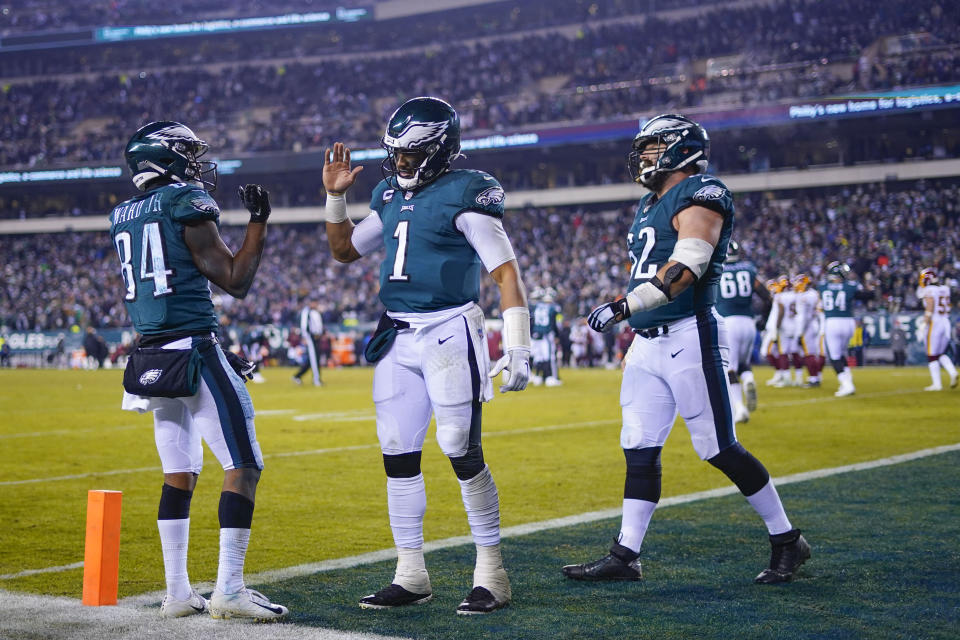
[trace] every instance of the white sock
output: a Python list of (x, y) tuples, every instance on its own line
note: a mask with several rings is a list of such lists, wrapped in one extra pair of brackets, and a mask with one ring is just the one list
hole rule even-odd
[(729, 393), (731, 400), (732, 404), (735, 408), (738, 403), (742, 403), (742, 392), (741, 383), (731, 383), (729, 386)]
[(433, 593), (428, 573), (426, 569), (422, 547), (416, 548), (397, 548), (398, 557), (397, 566), (393, 583), (399, 585), (410, 592), (420, 594), (428, 594)]
[(853, 386), (852, 377), (852, 373), (848, 367), (841, 372), (837, 374), (838, 379), (842, 386)]
[(165, 572), (166, 586), (168, 594), (179, 600), (185, 600), (190, 596), (192, 589), (189, 581), (187, 569), (187, 561), (189, 537), (189, 517), (184, 519), (168, 520), (164, 519), (157, 521), (161, 541)]
[(423, 520), (426, 509), (426, 497), (424, 479), (422, 473), (410, 478), (387, 478), (388, 513), (395, 544), (399, 548), (417, 549), (423, 547)]
[(481, 586), (490, 591), (499, 602), (510, 602), (512, 595), (510, 583), (503, 565), (501, 554), (500, 544), (489, 546), (476, 545), (477, 554), (473, 585), (474, 587)]
[(219, 591), (225, 594), (236, 593), (244, 589), (243, 568), (251, 530), (246, 528), (220, 528), (220, 545), (218, 573), (216, 587)]
[(788, 532), (793, 528), (785, 512), (778, 494), (771, 479), (761, 490), (746, 498), (749, 503), (763, 520), (770, 534), (774, 535)]
[(957, 370), (952, 361), (945, 353), (939, 357), (938, 361), (943, 367), (951, 378), (955, 378), (957, 375)]
[(932, 381), (932, 386), (938, 387), (942, 385), (940, 373), (940, 362), (937, 360), (932, 361), (928, 362), (928, 366), (930, 373)]
[(794, 380), (798, 383), (803, 383), (803, 370), (799, 368), (794, 368), (793, 370)]
[(624, 498), (623, 503), (623, 510), (621, 530), (617, 542), (635, 552), (639, 552), (649, 524), (658, 503), (642, 500)]
[(500, 543), (500, 520), (499, 499), (497, 489), (488, 467), (485, 465), (482, 471), (468, 480), (459, 480), (463, 502), (467, 515), (468, 521), (475, 544), (489, 547)]
[(752, 370), (748, 370), (740, 374), (741, 383), (745, 385), (749, 383), (754, 382), (754, 378)]

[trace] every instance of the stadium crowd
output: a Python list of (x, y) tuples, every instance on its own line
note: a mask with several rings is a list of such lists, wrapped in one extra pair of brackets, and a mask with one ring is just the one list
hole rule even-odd
[[(549, 122), (605, 120), (708, 104), (712, 95), (745, 105), (787, 98), (960, 80), (960, 50), (942, 43), (956, 43), (960, 16), (931, 0), (855, 1), (838, 6), (791, 1), (744, 7), (722, 7), (669, 21), (654, 13), (645, 20), (622, 19), (555, 32), (531, 32), (466, 41), (449, 34), (446, 46), (345, 57), (317, 56), (307, 30), (294, 39), (262, 33), (264, 48), (241, 42), (242, 51), (258, 50), (256, 58), (231, 49), (232, 37), (149, 41), (109, 61), (107, 68), (75, 77), (8, 83), (0, 106), (0, 134), (8, 142), (0, 148), (0, 166), (46, 166), (57, 163), (113, 160), (128, 133), (152, 118), (189, 122), (224, 153), (318, 149), (335, 139), (369, 144), (379, 138), (382, 122), (403, 96), (440, 94), (458, 106), (466, 129), (474, 133)], [(907, 33), (926, 29), (937, 49), (894, 56), (864, 55), (879, 34)], [(710, 77), (692, 72), (692, 61), (733, 54), (742, 55), (732, 74)], [(377, 34), (361, 42), (389, 42), (399, 46), (389, 25), (370, 22), (360, 26)], [(18, 59), (40, 60), (36, 52), (3, 55), (4, 76), (16, 74)], [(58, 68), (110, 48), (97, 46), (74, 57), (55, 51)], [(420, 20), (436, 31), (426, 42), (441, 38), (449, 23)], [(460, 17), (483, 22), (484, 12), (479, 8)], [(223, 57), (230, 62), (213, 70), (204, 66)], [(845, 74), (825, 62), (841, 60)], [(573, 27), (572, 15), (554, 11)], [(852, 18), (837, 21), (838, 10)]]
[[(870, 309), (918, 309), (915, 293), (917, 271), (931, 264), (950, 276), (960, 271), (960, 183), (919, 182), (899, 185), (872, 184), (769, 198), (756, 193), (739, 196), (735, 236), (764, 277), (805, 272), (817, 280), (825, 263), (837, 259), (848, 261), (865, 284), (875, 292)], [(75, 233), (57, 237), (64, 241), (50, 242), (50, 235), (0, 236), (0, 253), (6, 257), (0, 291), (0, 325), (9, 330), (57, 330), (72, 326), (125, 327), (129, 324), (118, 290), (122, 287), (116, 256), (106, 233)], [(606, 212), (561, 208), (509, 211), (505, 221), (528, 287), (554, 286), (567, 318), (584, 317), (597, 302), (623, 293), (629, 265), (623, 263), (623, 240), (633, 217), (633, 203)], [(294, 325), (304, 296), (319, 296), (327, 324), (374, 321), (379, 314), (377, 257), (368, 257), (346, 266), (335, 262), (330, 255), (323, 229), (316, 225), (273, 225), (257, 283), (243, 301), (220, 295), (221, 310), (236, 325), (263, 324)], [(495, 287), (483, 287), (481, 303), (489, 317), (498, 315)], [(229, 246), (240, 246), (242, 228), (223, 228)]]

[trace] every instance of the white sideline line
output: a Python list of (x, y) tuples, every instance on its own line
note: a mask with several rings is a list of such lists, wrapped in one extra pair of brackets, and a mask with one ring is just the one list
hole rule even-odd
[(143, 428), (143, 425), (122, 425), (124, 426), (108, 427), (104, 428), (100, 427), (96, 428), (78, 429), (67, 429), (43, 431), (24, 432), (0, 435), (0, 439), (18, 438), (25, 437), (38, 437), (54, 435), (67, 435), (96, 432), (97, 433), (136, 429)]
[[(396, 558), (395, 548), (389, 548), (358, 555), (304, 564), (286, 568), (270, 570), (246, 576), (247, 584), (269, 584), (288, 579), (323, 572), (360, 566)], [(862, 471), (888, 466), (954, 451), (960, 451), (960, 442), (875, 460), (793, 474), (773, 479), (777, 485), (792, 484), (851, 472)], [(623, 510), (618, 507), (503, 528), (500, 536), (505, 538), (521, 536), (553, 529), (587, 523), (619, 516)], [(702, 500), (737, 494), (739, 489), (732, 486), (664, 498), (659, 503), (658, 508), (680, 505)], [(424, 552), (472, 544), (472, 536), (457, 536), (424, 543)], [(165, 590), (123, 598), (122, 603), (137, 606), (156, 604), (164, 597)], [(213, 582), (193, 585), (201, 591), (214, 589)]]
[(14, 579), (33, 575), (66, 571), (84, 567), (84, 561), (74, 563), (55, 567), (51, 567), (39, 569), (28, 569), (16, 573), (0, 575), (0, 580)]
[[(7, 481), (0, 481), (0, 486), (12, 486), (47, 482), (68, 480), (133, 473), (161, 471), (159, 466), (124, 469), (41, 478)], [(620, 422), (619, 418), (615, 420), (594, 421), (548, 425), (513, 430), (492, 432), (484, 434), (485, 438), (500, 436), (517, 435), (527, 433), (572, 429), (609, 424), (615, 424)], [(265, 459), (318, 455), (350, 451), (379, 448), (379, 442), (366, 444), (307, 450), (264, 454)]]

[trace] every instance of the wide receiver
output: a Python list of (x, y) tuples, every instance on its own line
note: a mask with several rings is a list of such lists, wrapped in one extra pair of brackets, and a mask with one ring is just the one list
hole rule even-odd
[(949, 315), (950, 307), (950, 291), (948, 285), (940, 284), (935, 268), (924, 268), (919, 275), (917, 298), (924, 304), (924, 313), (920, 327), (919, 336), (926, 349), (927, 360), (932, 382), (930, 386), (924, 387), (926, 391), (942, 391), (940, 368), (942, 364), (949, 376), (951, 389), (958, 385), (958, 374), (953, 362), (945, 352), (950, 340), (951, 326)]
[[(419, 460), (431, 416), (436, 416), (438, 444), (450, 460), (461, 487), (461, 494), (477, 553), (472, 589), (457, 609), (458, 614), (488, 613), (508, 604), (512, 594), (500, 552), (500, 516), (498, 492), (481, 448), (481, 405), (493, 398), (490, 378), (505, 370), (501, 392), (524, 390), (530, 377), (530, 319), (526, 296), (513, 248), (503, 228), (504, 191), (496, 180), (485, 172), (449, 169), (460, 153), (460, 121), (453, 107), (438, 98), (420, 97), (404, 102), (389, 119), (382, 141), (388, 155), (382, 166), (385, 177), (373, 191), (369, 215), (356, 226), (347, 217), (343, 193), (352, 186), (361, 167), (350, 169), (350, 151), (338, 142), (328, 151), (322, 175), (325, 189), (328, 240), (335, 260), (348, 263), (385, 248), (380, 270), (380, 298), (387, 309), (367, 351), (367, 360), (376, 361), (373, 384), (377, 428), (387, 479), (388, 514), (398, 554), (395, 577), (390, 585), (359, 600), (362, 608), (381, 609), (424, 603), (433, 597), (423, 552), (423, 520), (427, 499)], [(482, 270), (487, 269), (500, 290), (505, 355), (489, 373), (489, 358), (484, 332), (484, 314), (477, 304)]]
[(620, 441), (626, 460), (622, 525), (608, 555), (596, 561), (562, 567), (564, 576), (577, 580), (637, 580), (643, 576), (639, 559), (642, 542), (661, 495), (661, 450), (679, 413), (684, 419), (697, 454), (727, 475), (765, 522), (773, 549), (769, 566), (754, 579), (761, 584), (786, 582), (810, 555), (810, 547), (788, 518), (767, 469), (737, 441), (727, 387), (726, 336), (723, 321), (713, 308), (734, 219), (733, 197), (724, 184), (706, 172), (710, 143), (705, 129), (682, 115), (660, 115), (647, 122), (635, 138), (627, 161), (632, 178), (652, 191), (640, 201), (626, 242), (633, 263), (626, 296), (594, 308), (588, 319), (592, 330), (607, 331), (627, 319), (637, 335), (625, 359), (621, 391), (622, 425)]
[(847, 364), (846, 359), (849, 343), (857, 326), (853, 314), (853, 304), (855, 299), (864, 297), (859, 284), (848, 279), (851, 267), (836, 260), (827, 265), (827, 281), (819, 287), (820, 298), (824, 316), (824, 339), (827, 355), (837, 375), (839, 386), (838, 390), (833, 394), (837, 397), (844, 397), (856, 393), (852, 373)]
[[(208, 146), (185, 125), (163, 120), (143, 126), (130, 140), (124, 153), (135, 185), (142, 193), (116, 206), (111, 214), (111, 236), (120, 261), (126, 307), (136, 331), (142, 336), (137, 350), (131, 354), (124, 377), (123, 409), (154, 413), (155, 439), (165, 477), (157, 516), (168, 588), (159, 613), (170, 618), (209, 612), (215, 618), (243, 618), (266, 621), (283, 619), (288, 610), (244, 586), (243, 568), (250, 535), (256, 489), (264, 463), (255, 433), (253, 404), (240, 376), (251, 374), (255, 366), (223, 350), (217, 340), (218, 322), (211, 296), (210, 281), (238, 299), (244, 297), (252, 285), (264, 247), (270, 207), (267, 191), (258, 185), (241, 186), (240, 196), (251, 215), (242, 246), (235, 255), (226, 247), (218, 232), (220, 209), (208, 192), (216, 187), (216, 164), (200, 161)], [(190, 586), (187, 567), (191, 499), (203, 462), (203, 440), (225, 469), (219, 504), (220, 550), (217, 582), (209, 603)]]

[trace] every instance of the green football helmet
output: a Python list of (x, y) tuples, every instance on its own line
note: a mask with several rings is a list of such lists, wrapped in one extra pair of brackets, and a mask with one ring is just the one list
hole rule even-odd
[(845, 280), (852, 269), (845, 263), (838, 261), (833, 261), (827, 265), (826, 273), (828, 278), (836, 280)]
[(143, 126), (135, 133), (126, 146), (124, 155), (135, 185), (141, 191), (146, 190), (151, 182), (160, 179), (171, 182), (181, 182), (195, 185), (212, 192), (216, 190), (217, 178), (216, 163), (198, 160), (208, 151), (208, 145), (186, 126), (180, 123), (171, 121), (156, 121)]
[(741, 256), (741, 248), (738, 242), (734, 240), (729, 240), (726, 258), (726, 262), (736, 262), (740, 260)]
[[(634, 139), (631, 151), (628, 155), (628, 170), (633, 181), (655, 191), (662, 185), (668, 174), (693, 164), (700, 173), (706, 172), (708, 164), (710, 145), (709, 137), (705, 129), (697, 123), (681, 115), (675, 114), (663, 114), (655, 117), (645, 123)], [(666, 146), (654, 162), (644, 159), (642, 155), (645, 148), (651, 143)]]
[[(385, 178), (392, 187), (407, 190), (412, 190), (428, 184), (442, 175), (460, 154), (460, 137), (461, 133), (459, 117), (453, 107), (443, 100), (432, 97), (416, 97), (402, 104), (389, 119), (381, 143), (388, 153), (381, 166)], [(410, 176), (401, 175), (397, 165), (397, 153), (417, 153), (423, 158)]]

